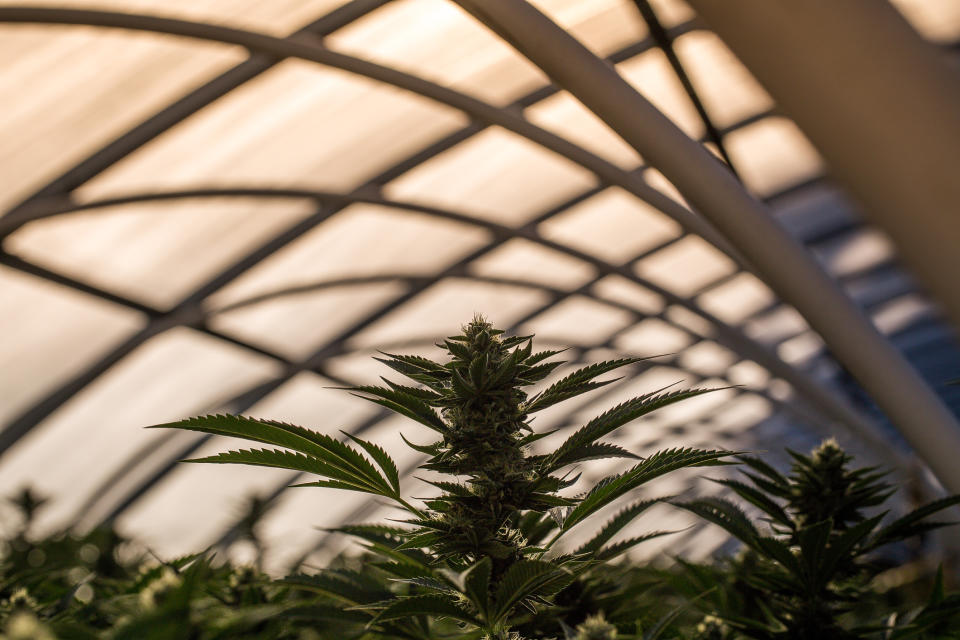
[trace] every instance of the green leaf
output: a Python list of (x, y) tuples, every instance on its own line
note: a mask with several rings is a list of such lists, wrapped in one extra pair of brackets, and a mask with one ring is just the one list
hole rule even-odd
[(392, 597), (392, 593), (380, 585), (373, 583), (371, 579), (355, 572), (340, 570), (329, 570), (315, 575), (295, 574), (279, 580), (280, 584), (317, 593), (324, 594), (347, 603), (357, 605), (373, 603)]
[[(374, 487), (387, 486), (372, 464), (358, 452), (338, 440), (302, 427), (281, 422), (229, 415), (213, 415), (190, 418), (176, 422), (157, 425), (147, 428), (175, 428), (240, 438), (288, 448), (318, 459), (332, 468), (329, 473), (322, 474), (336, 480)], [(222, 460), (207, 460), (213, 462), (229, 462)]]
[(442, 440), (429, 445), (418, 445), (413, 443), (406, 439), (402, 432), (400, 435), (403, 440), (410, 448), (427, 455), (434, 456), (439, 454), (443, 445)]
[(490, 614), (490, 581), (492, 570), (492, 561), (490, 557), (485, 557), (470, 568), (464, 576), (464, 590), (467, 596), (477, 609), (482, 619), (489, 622)]
[(777, 503), (771, 499), (764, 493), (739, 481), (727, 479), (711, 479), (712, 481), (727, 487), (731, 489), (739, 495), (771, 517), (772, 520), (790, 529), (794, 529), (794, 524), (784, 509)]
[[(960, 503), (960, 494), (936, 500), (921, 507), (896, 520), (879, 531), (865, 550), (871, 550), (887, 544), (901, 540), (916, 534), (918, 524), (926, 517)], [(943, 526), (954, 523), (937, 523)]]
[(572, 576), (569, 572), (551, 562), (528, 559), (523, 559), (513, 564), (502, 577), (495, 596), (496, 609), (491, 622), (495, 623), (507, 616), (514, 606), (524, 600), (533, 596), (542, 596), (551, 594), (563, 588)]
[(703, 450), (688, 448), (675, 448), (658, 452), (622, 474), (607, 477), (600, 481), (566, 517), (563, 522), (562, 530), (566, 531), (587, 517), (628, 492), (655, 478), (675, 470), (682, 468), (713, 463), (721, 458), (737, 454), (738, 452), (719, 450)]
[(415, 420), (436, 431), (444, 433), (448, 428), (433, 409), (423, 401), (413, 395), (383, 387), (369, 385), (367, 386), (348, 387), (343, 389), (351, 391), (357, 396), (385, 407)]
[(616, 457), (623, 458), (639, 459), (640, 457), (619, 446), (609, 443), (600, 442), (586, 444), (576, 449), (565, 455), (562, 461), (558, 462), (554, 461), (550, 466), (548, 472), (552, 471), (564, 466), (590, 460), (610, 458)]
[(610, 540), (637, 517), (653, 505), (665, 500), (661, 498), (646, 500), (635, 503), (618, 512), (612, 519), (607, 522), (595, 536), (574, 551), (574, 555), (595, 552)]
[(872, 518), (864, 520), (830, 540), (829, 544), (818, 563), (818, 576), (819, 580), (816, 587), (822, 589), (834, 578), (834, 574), (841, 562), (845, 557), (852, 560), (856, 549), (864, 541), (886, 514), (881, 514)]
[(689, 511), (708, 521), (721, 527), (736, 538), (749, 546), (753, 547), (760, 534), (740, 507), (726, 499), (718, 497), (709, 497), (701, 499), (684, 502), (674, 500), (671, 504)]
[(207, 457), (187, 460), (184, 462), (199, 463), (217, 463), (240, 464), (278, 468), (311, 473), (330, 478), (336, 483), (336, 487), (388, 496), (392, 494), (383, 478), (377, 481), (378, 475), (374, 469), (372, 478), (358, 472), (354, 473), (343, 472), (340, 468), (313, 457), (294, 452), (278, 450), (253, 449), (226, 452)]
[(380, 446), (361, 439), (345, 431), (340, 431), (346, 436), (359, 445), (375, 460), (398, 496), (400, 489), (399, 480), (399, 472), (395, 463), (385, 451)]
[(556, 382), (526, 403), (523, 410), (527, 413), (532, 413), (540, 410), (569, 398), (606, 385), (616, 380), (596, 383), (590, 382), (593, 378), (621, 367), (641, 361), (644, 358), (626, 358), (597, 363), (580, 369)]
[(394, 601), (379, 613), (373, 623), (401, 619), (406, 619), (413, 616), (423, 615), (450, 618), (471, 624), (480, 627), (479, 621), (471, 614), (452, 602), (450, 598), (439, 595), (427, 594), (401, 598)]
[(655, 531), (621, 541), (600, 549), (594, 554), (594, 558), (601, 561), (608, 561), (616, 557), (643, 542), (660, 537), (680, 532), (682, 530), (673, 530), (671, 531), (663, 530), (661, 531)]
[(547, 469), (551, 471), (567, 464), (574, 458), (580, 449), (615, 430), (628, 422), (659, 409), (682, 400), (714, 391), (719, 389), (697, 389), (680, 391), (659, 395), (666, 387), (617, 405), (589, 422), (569, 437), (555, 452)]

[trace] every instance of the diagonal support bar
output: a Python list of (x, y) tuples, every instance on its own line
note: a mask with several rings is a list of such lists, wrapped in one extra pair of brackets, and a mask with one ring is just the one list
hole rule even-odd
[(690, 139), (607, 64), (524, 0), (455, 0), (458, 4), (506, 40), (610, 126), (670, 180), (696, 209), (720, 231), (784, 301), (793, 305), (821, 335), (833, 353), (854, 374), (939, 479), (951, 492), (960, 492), (960, 467), (954, 460), (960, 448), (960, 425), (944, 404), (812, 257), (776, 223), (767, 208), (746, 192), (733, 175), (695, 141)]

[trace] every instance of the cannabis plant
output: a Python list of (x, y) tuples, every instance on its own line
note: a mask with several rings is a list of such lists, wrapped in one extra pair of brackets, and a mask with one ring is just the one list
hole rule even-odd
[[(560, 351), (533, 351), (532, 336), (508, 337), (478, 316), (457, 335), (441, 342), (449, 358), (443, 363), (418, 356), (386, 354), (378, 360), (412, 382), (352, 387), (350, 392), (420, 423), (438, 434), (435, 443), (407, 445), (425, 456), (419, 468), (439, 474), (444, 479), (429, 481), (441, 494), (420, 503), (405, 496), (396, 464), (382, 447), (345, 432), (345, 441), (295, 425), (231, 415), (202, 416), (159, 426), (237, 437), (279, 448), (235, 450), (191, 462), (248, 464), (313, 473), (318, 479), (297, 485), (364, 492), (390, 501), (407, 515), (395, 525), (352, 525), (341, 530), (360, 538), (376, 559), (369, 565), (390, 580), (377, 580), (372, 574), (338, 570), (287, 578), (285, 584), (333, 596), (342, 606), (345, 621), (363, 620), (359, 632), (369, 637), (426, 638), (449, 636), (503, 640), (521, 637), (517, 629), (546, 628), (533, 622), (571, 610), (568, 593), (593, 570), (662, 531), (614, 541), (617, 534), (657, 501), (647, 500), (631, 503), (574, 550), (560, 551), (557, 543), (590, 517), (654, 478), (685, 467), (719, 464), (732, 451), (677, 448), (659, 451), (644, 458), (602, 439), (639, 416), (709, 390), (657, 391), (623, 402), (589, 421), (548, 453), (532, 454), (530, 444), (550, 434), (532, 430), (530, 416), (558, 403), (614, 382), (597, 378), (640, 360), (631, 357), (587, 365), (531, 395), (526, 390), (550, 376), (563, 362), (551, 359)], [(573, 470), (581, 462), (612, 457), (638, 460), (628, 471), (608, 476), (575, 497), (562, 493), (579, 481)], [(611, 637), (617, 629), (595, 614), (579, 626), (582, 637)], [(561, 633), (564, 621), (558, 618), (552, 628)], [(621, 630), (635, 632), (636, 626), (624, 624)]]
[(935, 589), (928, 606), (906, 623), (896, 626), (897, 617), (884, 610), (882, 619), (866, 621), (850, 612), (872, 596), (870, 581), (884, 569), (876, 560), (878, 549), (953, 523), (926, 520), (929, 516), (960, 503), (960, 495), (933, 501), (883, 526), (886, 512), (871, 514), (895, 491), (883, 479), (886, 474), (875, 467), (851, 468), (852, 458), (831, 438), (806, 455), (787, 450), (793, 459), (792, 473), (787, 477), (756, 457), (740, 456), (747, 482), (732, 479), (716, 480), (763, 513), (767, 531), (759, 529), (736, 503), (717, 497), (674, 503), (724, 528), (744, 544), (744, 552), (726, 567), (699, 567), (687, 564), (686, 580), (695, 585), (688, 593), (702, 593), (712, 588), (714, 592), (708, 599), (725, 625), (738, 633), (716, 637), (744, 637), (762, 640), (807, 640), (877, 638), (944, 638), (960, 636), (939, 633), (953, 622), (960, 629), (960, 609), (956, 596), (944, 597), (942, 587)]

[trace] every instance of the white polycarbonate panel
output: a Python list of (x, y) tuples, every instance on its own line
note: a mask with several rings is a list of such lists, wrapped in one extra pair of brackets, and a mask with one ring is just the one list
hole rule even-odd
[(459, 278), (448, 278), (432, 286), (411, 301), (403, 305), (356, 336), (349, 344), (354, 348), (380, 349), (387, 345), (415, 341), (423, 341), (429, 344), (444, 336), (456, 334), (461, 326), (470, 321), (475, 313), (481, 313), (497, 327), (509, 327), (526, 314), (546, 304), (550, 298), (544, 292), (525, 287), (488, 284)]
[(806, 138), (791, 121), (778, 117), (770, 117), (730, 133), (726, 138), (726, 148), (745, 185), (758, 196), (768, 196), (788, 187), (821, 174), (823, 170), (821, 158)]
[(696, 17), (691, 7), (683, 0), (648, 0), (649, 5), (652, 7), (662, 25), (666, 27), (670, 27), (693, 20)]
[(657, 318), (647, 318), (633, 325), (616, 339), (615, 345), (619, 350), (642, 357), (647, 357), (678, 353), (690, 344), (694, 339), (688, 332)]
[(187, 329), (174, 329), (158, 336), (124, 359), (40, 425), (5, 456), (0, 469), (0, 485), (14, 488), (27, 485), (52, 498), (51, 504), (39, 515), (38, 531), (49, 531), (68, 522), (77, 515), (78, 499), (84, 499), (136, 450), (157, 435), (143, 427), (214, 409), (243, 389), (278, 372), (274, 364), (260, 357)]
[(141, 189), (161, 189), (208, 184), (250, 187), (300, 186), (307, 188), (343, 190), (352, 188), (467, 121), (459, 112), (399, 89), (349, 73), (298, 60), (287, 60), (252, 80), (126, 158), (79, 190), (83, 198)]
[(582, 295), (574, 295), (560, 301), (522, 325), (520, 332), (535, 334), (541, 339), (551, 342), (591, 348), (602, 344), (615, 332), (629, 325), (633, 318), (631, 313), (591, 299)]
[(643, 314), (656, 314), (663, 310), (664, 302), (661, 296), (619, 275), (608, 275), (592, 287), (592, 291), (601, 299), (620, 303)]
[(380, 283), (344, 286), (276, 298), (261, 303), (214, 315), (209, 324), (215, 328), (296, 360), (305, 358), (329, 340), (333, 339), (407, 291), (409, 286), (397, 281)]
[(636, 265), (635, 271), (641, 276), (657, 284), (682, 296), (691, 294), (706, 285), (735, 270), (735, 264), (726, 256), (697, 236), (687, 236), (645, 258)]
[(0, 369), (0, 424), (5, 423), (42, 396), (78, 373), (142, 326), (146, 320), (138, 313), (132, 312), (89, 296), (4, 267), (0, 267), (0, 333), (6, 337), (0, 344), (0, 359), (5, 364)]
[(615, 264), (622, 263), (677, 236), (680, 231), (679, 225), (656, 209), (618, 188), (611, 187), (549, 219), (538, 225), (538, 229), (544, 237), (591, 254)]
[(266, 240), (315, 210), (317, 205), (309, 200), (234, 198), (206, 198), (142, 203), (53, 217), (26, 225), (7, 240), (7, 250), (28, 260), (106, 289), (162, 308), (171, 306), (198, 286)]
[(0, 75), (0, 104), (4, 105), (0, 128), (0, 175), (4, 176), (0, 194), (0, 209), (8, 208), (136, 124), (207, 79), (246, 58), (241, 48), (153, 34), (83, 27), (60, 27), (25, 25), (0, 25), (0, 43), (3, 63)]
[(698, 304), (704, 309), (725, 322), (733, 324), (738, 323), (754, 313), (773, 304), (775, 300), (773, 292), (755, 276), (749, 273), (744, 272), (737, 275), (729, 280), (711, 288), (697, 298)]
[(683, 368), (703, 376), (717, 376), (726, 375), (727, 370), (738, 360), (738, 355), (712, 341), (700, 341), (686, 349), (679, 355), (678, 362)]
[(427, 276), (436, 273), (453, 262), (478, 249), (490, 240), (489, 233), (480, 228), (411, 211), (380, 206), (357, 204), (340, 211), (281, 250), (263, 261), (227, 287), (210, 298), (211, 307), (218, 308), (280, 289), (348, 278), (372, 276)]
[(469, 270), (472, 274), (489, 277), (520, 280), (566, 290), (577, 287), (596, 277), (596, 270), (589, 264), (574, 257), (521, 238), (515, 238), (473, 261)]
[(772, 99), (743, 65), (735, 57), (716, 35), (706, 31), (695, 31), (679, 37), (673, 44), (676, 53), (713, 123), (720, 128), (728, 127), (747, 117), (769, 110), (773, 105)]
[(536, 125), (562, 136), (582, 147), (628, 170), (636, 167), (643, 161), (638, 153), (596, 116), (568, 93), (560, 92), (525, 109), (525, 117)]
[(496, 104), (505, 104), (537, 87), (549, 83), (542, 72), (454, 4), (446, 0), (395, 0), (360, 20), (337, 31), (326, 39), (326, 44), (333, 49), (361, 57), (426, 78)]
[(501, 128), (491, 127), (454, 148), (424, 163), (386, 186), (385, 193), (392, 198), (419, 202), (466, 213), (507, 225), (516, 226), (528, 221), (536, 215), (574, 195), (593, 187), (597, 179), (591, 173), (568, 160)]
[(893, 247), (889, 237), (876, 230), (861, 230), (857, 232), (835, 239), (817, 251), (818, 257), (827, 265), (831, 272), (843, 276), (869, 269), (893, 258)]

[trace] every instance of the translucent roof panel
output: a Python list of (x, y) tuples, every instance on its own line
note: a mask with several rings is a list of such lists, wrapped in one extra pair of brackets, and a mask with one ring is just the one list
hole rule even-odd
[[(480, 312), (511, 333), (536, 333), (540, 348), (570, 348), (548, 384), (580, 365), (623, 356), (656, 357), (635, 365), (615, 384), (539, 415), (535, 426), (568, 432), (617, 402), (672, 384), (733, 388), (645, 417), (610, 437), (641, 454), (666, 446), (721, 446), (776, 451), (786, 444), (802, 450), (832, 432), (871, 460), (884, 457), (827, 417), (809, 385), (864, 403), (860, 393), (798, 311), (782, 303), (761, 277), (676, 221), (699, 215), (672, 183), (614, 130), (496, 34), (448, 0), (160, 1), (71, 0), (64, 6), (179, 19), (207, 40), (125, 29), (46, 24), (58, 10), (23, 25), (0, 21), (0, 140), (0, 325), (8, 339), (0, 341), (0, 486), (32, 485), (53, 498), (40, 523), (45, 530), (110, 522), (167, 556), (215, 545), (242, 559), (232, 533), (251, 494), (270, 504), (261, 532), (274, 550), (266, 565), (279, 573), (298, 558), (327, 559), (347, 543), (313, 528), (396, 515), (361, 495), (287, 489), (291, 474), (251, 468), (175, 464), (182, 457), (221, 451), (237, 443), (221, 438), (143, 430), (146, 425), (217, 410), (287, 420), (335, 435), (342, 428), (379, 442), (402, 462), (404, 489), (423, 496), (428, 487), (408, 476), (418, 456), (402, 447), (401, 435), (426, 443), (425, 429), (331, 387), (369, 383), (390, 372), (372, 358), (380, 350), (439, 356), (434, 343)], [(899, 263), (890, 239), (869, 225), (829, 175), (819, 153), (739, 60), (682, 0), (650, 0), (644, 12), (634, 0), (532, 0), (534, 5), (605, 61), (687, 135), (703, 144), (839, 282), (897, 347), (937, 352), (938, 362), (917, 358), (917, 367), (942, 371), (953, 343), (932, 305)], [(894, 4), (924, 36), (955, 55), (960, 16), (950, 0), (895, 0)], [(703, 558), (724, 542), (718, 531), (700, 527), (678, 536), (668, 550)], [(653, 487), (654, 492), (719, 489), (690, 472)], [(235, 28), (251, 48), (220, 42), (219, 25)], [(692, 522), (664, 509), (657, 529)], [(619, 469), (614, 463), (590, 467), (584, 481)], [(880, 417), (880, 432), (895, 437)]]

